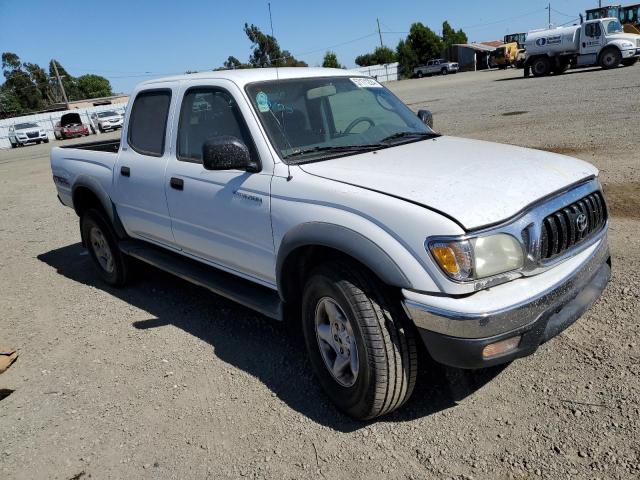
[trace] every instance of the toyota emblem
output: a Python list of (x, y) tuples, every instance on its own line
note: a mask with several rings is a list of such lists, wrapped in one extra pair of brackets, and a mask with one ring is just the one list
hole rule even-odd
[(586, 215), (584, 214), (579, 214), (576, 218), (576, 225), (578, 232), (583, 233), (586, 229), (588, 224), (588, 220)]

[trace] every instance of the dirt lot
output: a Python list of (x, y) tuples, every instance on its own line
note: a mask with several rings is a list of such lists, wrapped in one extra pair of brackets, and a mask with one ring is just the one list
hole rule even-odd
[(357, 423), (336, 412), (316, 384), (302, 351), (289, 341), (282, 326), (152, 268), (141, 268), (133, 285), (120, 291), (100, 284), (80, 243), (76, 215), (57, 202), (46, 155), (52, 144), (0, 152), (0, 343), (18, 347), (21, 357), (0, 379), (0, 386), (16, 391), (0, 402), (0, 478), (382, 478), (415, 479), (438, 478), (640, 478), (640, 327), (638, 323), (640, 252), (640, 169), (638, 137), (640, 66), (612, 71), (585, 70), (554, 78), (522, 80), (520, 71), (474, 73), (401, 82), (390, 87), (415, 109), (426, 106), (434, 111), (437, 128), (444, 133), (534, 147), (577, 156), (599, 166), (613, 210), (610, 237), (614, 269), (613, 279), (602, 299), (580, 321), (530, 357), (501, 368), (473, 373), (426, 364), (413, 398), (403, 410), (370, 424)]

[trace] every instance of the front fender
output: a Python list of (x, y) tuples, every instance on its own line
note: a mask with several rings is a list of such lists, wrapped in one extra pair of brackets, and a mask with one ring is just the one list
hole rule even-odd
[(347, 227), (323, 222), (310, 222), (296, 226), (283, 237), (277, 256), (276, 267), (277, 285), (282, 285), (283, 266), (288, 256), (296, 249), (306, 246), (319, 246), (333, 248), (355, 259), (369, 268), (386, 284), (403, 288), (413, 288), (412, 282), (388, 253), (367, 237)]

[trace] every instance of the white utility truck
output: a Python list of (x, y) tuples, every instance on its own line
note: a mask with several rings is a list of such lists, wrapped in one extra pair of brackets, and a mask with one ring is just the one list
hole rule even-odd
[(325, 391), (340, 408), (355, 418), (368, 419), (393, 411), (410, 397), (417, 379), (419, 341), (438, 362), (464, 368), (486, 367), (528, 355), (578, 319), (600, 295), (609, 279), (608, 214), (596, 167), (563, 155), (474, 140), (443, 136), (431, 130), (432, 117), (426, 110), (415, 114), (377, 80), (337, 69), (267, 68), (199, 73), (144, 82), (134, 90), (126, 111), (122, 139), (54, 148), (51, 153), (52, 174), (60, 201), (78, 213), (82, 240), (102, 280), (112, 285), (123, 286), (134, 257), (302, 330), (311, 365)]
[(605, 69), (615, 68), (621, 64), (625, 66), (630, 66), (636, 63), (640, 57), (640, 35), (624, 33), (623, 28), (618, 19), (614, 18), (605, 18), (583, 22), (579, 25), (550, 29), (529, 32), (526, 42), (526, 50), (525, 69), (530, 69), (535, 76), (545, 76), (551, 73), (562, 74), (571, 66), (584, 66), (599, 65)]

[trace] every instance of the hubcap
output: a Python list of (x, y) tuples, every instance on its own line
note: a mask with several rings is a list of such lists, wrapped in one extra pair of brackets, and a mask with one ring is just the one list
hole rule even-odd
[(614, 64), (615, 60), (615, 55), (611, 53), (606, 53), (604, 59), (604, 63), (609, 66)]
[(114, 269), (113, 257), (109, 246), (103, 234), (99, 228), (94, 226), (90, 231), (90, 243), (95, 256), (103, 270), (109, 273), (112, 273)]
[(315, 312), (315, 318), (316, 336), (322, 357), (326, 367), (337, 382), (344, 387), (351, 387), (357, 380), (359, 366), (356, 339), (350, 321), (340, 306), (331, 297), (323, 297), (317, 304)]

